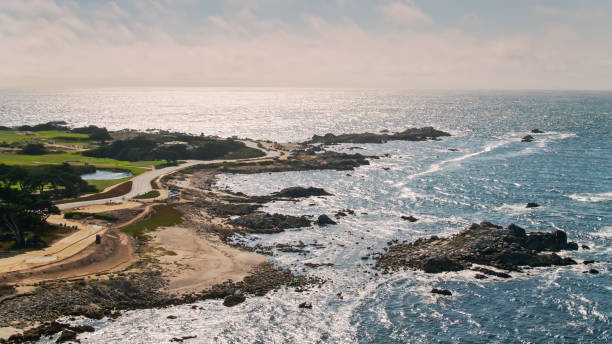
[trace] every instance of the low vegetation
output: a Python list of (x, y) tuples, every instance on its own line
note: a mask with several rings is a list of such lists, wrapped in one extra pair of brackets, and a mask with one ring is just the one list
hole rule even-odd
[(160, 205), (153, 208), (150, 215), (146, 218), (123, 229), (125, 232), (135, 237), (143, 239), (146, 238), (146, 233), (156, 230), (157, 228), (171, 226), (182, 223), (182, 213), (170, 205)]
[(136, 199), (149, 199), (159, 197), (160, 195), (159, 191), (155, 190), (153, 190), (143, 194), (139, 195), (135, 197), (132, 198)]
[(117, 219), (116, 217), (110, 214), (98, 213), (76, 212), (67, 212), (62, 216), (66, 219), (83, 219), (90, 218), (108, 221), (116, 221)]

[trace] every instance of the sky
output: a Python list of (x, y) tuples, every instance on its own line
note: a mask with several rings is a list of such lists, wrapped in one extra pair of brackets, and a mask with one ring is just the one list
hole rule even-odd
[(612, 90), (612, 1), (608, 0), (237, 0), (114, 0), (0, 0), (0, 87), (113, 86), (346, 87), (428, 89), (543, 89)]

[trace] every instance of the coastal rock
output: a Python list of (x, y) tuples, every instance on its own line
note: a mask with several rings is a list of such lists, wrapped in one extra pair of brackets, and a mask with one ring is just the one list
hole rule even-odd
[(334, 225), (338, 224), (334, 221), (328, 216), (324, 214), (323, 214), (319, 216), (316, 222), (319, 226)]
[(410, 128), (398, 133), (389, 134), (385, 133), (380, 134), (368, 133), (357, 133), (336, 135), (329, 133), (322, 136), (314, 135), (311, 140), (304, 143), (308, 144), (320, 143), (327, 144), (350, 143), (383, 143), (394, 140), (409, 141), (416, 141), (435, 140), (441, 138), (439, 137), (451, 136), (449, 133), (437, 130), (432, 127), (424, 127), (422, 128)]
[(587, 265), (595, 263), (595, 260), (584, 260), (583, 263), (585, 265)]
[(526, 208), (535, 208), (541, 206), (537, 203), (533, 202), (530, 202), (526, 204)]
[(299, 304), (298, 308), (307, 309), (312, 309), (313, 306), (312, 305), (310, 302), (303, 302)]
[(401, 216), (401, 219), (409, 222), (414, 222), (418, 221), (418, 219), (411, 215), (409, 216)]
[(509, 278), (512, 276), (508, 274), (503, 272), (499, 272), (489, 269), (482, 267), (474, 267), (470, 270), (480, 272), (485, 275), (496, 276), (496, 277), (505, 278)]
[(311, 225), (312, 221), (304, 216), (298, 217), (289, 215), (277, 214), (272, 214), (261, 212), (256, 212), (242, 216), (230, 221), (230, 224), (246, 228), (248, 232), (255, 233), (262, 233), (262, 234), (283, 232), (285, 229), (307, 227)]
[(521, 142), (531, 142), (535, 140), (535, 138), (534, 137), (530, 135), (528, 135), (524, 136), (521, 140)]
[(282, 190), (273, 194), (273, 196), (277, 197), (288, 198), (305, 198), (313, 196), (328, 196), (333, 195), (321, 188), (311, 187), (306, 188), (304, 187), (289, 187)]
[(569, 250), (568, 246), (567, 237), (566, 233), (560, 230), (556, 230), (550, 233), (544, 232), (534, 232), (530, 233), (525, 242), (525, 247), (530, 250), (543, 251), (552, 251), (557, 252), (561, 250)]
[(432, 288), (433, 289), (429, 292), (436, 294), (447, 296), (452, 296), (452, 292), (446, 289)]
[(62, 343), (70, 341), (77, 341), (76, 337), (77, 335), (77, 333), (70, 330), (63, 330), (58, 338), (55, 343)]
[(69, 315), (79, 316), (83, 316), (92, 319), (99, 320), (104, 317), (104, 312), (102, 308), (95, 304), (91, 304), (89, 305), (78, 305), (74, 307), (72, 311)]
[[(447, 271), (456, 271), (470, 268), (472, 264), (487, 265), (511, 271), (520, 271), (520, 266), (548, 266), (577, 264), (570, 258), (563, 258), (554, 253), (540, 253), (544, 251), (568, 250), (567, 236), (565, 232), (559, 230), (549, 233), (536, 232), (527, 234), (521, 227), (512, 224), (504, 228), (485, 222), (478, 224), (473, 224), (459, 233), (447, 238), (441, 238), (434, 236), (427, 238), (421, 238), (411, 243), (403, 243), (390, 246), (386, 252), (377, 257), (376, 268), (384, 270), (406, 268), (418, 269), (430, 273), (437, 273)], [(483, 268), (474, 268), (474, 270), (486, 274), (506, 278), (510, 275)]]
[(235, 295), (230, 295), (224, 298), (223, 305), (227, 307), (232, 307), (239, 304), (244, 302), (246, 299), (245, 295), (239, 294), (233, 294)]
[(537, 134), (541, 134), (545, 132), (541, 130), (536, 128), (536, 129), (531, 130), (531, 133)]

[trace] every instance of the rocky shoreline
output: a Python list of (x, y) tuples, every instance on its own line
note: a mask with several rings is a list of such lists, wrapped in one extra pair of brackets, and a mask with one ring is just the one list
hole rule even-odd
[(148, 266), (148, 269), (133, 273), (119, 273), (102, 280), (90, 280), (60, 281), (41, 284), (34, 292), (2, 301), (0, 309), (0, 326), (24, 327), (33, 323), (43, 324), (0, 341), (0, 343), (18, 343), (35, 341), (44, 336), (49, 336), (66, 329), (67, 325), (58, 326), (54, 320), (61, 316), (82, 316), (93, 319), (115, 318), (121, 315), (121, 311), (138, 309), (159, 308), (183, 304), (187, 304), (209, 299), (222, 299), (238, 293), (261, 296), (272, 290), (285, 286), (304, 289), (324, 283), (316, 278), (294, 275), (291, 271), (277, 268), (266, 262), (258, 267), (241, 282), (228, 281), (201, 292), (178, 296), (169, 294), (163, 291), (166, 283), (161, 277), (160, 267), (153, 264)]
[[(14, 289), (0, 300), (0, 327), (26, 328), (35, 324), (39, 325), (5, 339), (0, 339), (0, 343), (19, 343), (36, 341), (42, 337), (62, 332), (58, 341), (73, 340), (83, 329), (54, 321), (61, 316), (83, 316), (94, 319), (120, 317), (121, 311), (138, 309), (157, 308), (190, 303), (208, 299), (228, 299), (224, 304), (231, 306), (244, 301), (245, 295), (262, 296), (272, 290), (285, 286), (304, 290), (325, 282), (317, 278), (295, 275), (291, 271), (277, 268), (268, 263), (260, 264), (241, 282), (227, 281), (200, 292), (183, 295), (174, 295), (166, 292), (168, 281), (162, 277), (162, 268), (154, 258), (145, 258), (123, 272), (108, 274), (100, 274), (95, 278), (42, 282), (34, 286), (31, 292), (14, 294)], [(224, 230), (197, 229), (205, 234), (214, 234), (225, 240), (239, 232), (273, 233), (290, 228), (309, 227), (312, 222), (309, 218), (275, 214), (268, 214), (257, 210), (265, 203), (277, 200), (294, 200), (306, 197), (331, 195), (322, 189), (295, 187), (282, 190), (269, 196), (249, 197), (240, 193), (220, 195), (203, 191), (210, 197), (202, 198), (200, 192), (185, 190), (184, 195), (191, 200), (179, 208), (185, 214), (205, 211), (217, 218), (228, 220)], [(255, 173), (328, 169), (349, 170), (369, 163), (366, 157), (359, 154), (349, 154), (330, 152), (319, 154), (298, 150), (293, 156), (285, 160), (278, 159), (256, 162), (240, 162), (198, 166), (165, 178), (161, 182), (166, 185), (171, 179), (204, 170), (206, 176), (201, 190), (211, 190), (217, 173)], [(138, 250), (142, 252), (147, 246), (146, 240), (138, 243)], [(195, 221), (191, 225), (200, 226), (201, 222)], [(230, 222), (229, 216), (239, 216)]]
[(384, 143), (390, 141), (415, 141), (438, 140), (442, 137), (452, 136), (449, 133), (435, 129), (432, 127), (423, 127), (421, 128), (410, 128), (403, 131), (390, 134), (386, 132), (380, 134), (368, 133), (356, 133), (336, 135), (329, 133), (322, 136), (315, 135), (308, 141), (304, 142), (304, 144), (325, 144), (327, 145), (343, 143)]
[[(231, 307), (244, 301), (248, 295), (261, 296), (284, 285), (301, 291), (321, 285), (327, 281), (280, 269), (268, 263), (258, 265), (244, 280), (237, 282), (227, 281), (202, 291), (179, 295), (167, 293), (168, 281), (163, 278), (163, 268), (153, 257), (142, 259), (124, 272), (103, 274), (96, 278), (41, 283), (31, 292), (0, 298), (0, 326), (22, 328), (35, 324), (43, 324), (4, 340), (0, 339), (0, 343), (17, 343), (33, 341), (61, 332), (60, 338), (74, 341), (77, 333), (92, 330), (58, 323), (54, 320), (62, 316), (83, 316), (95, 319), (119, 317), (122, 311), (165, 307), (211, 299), (224, 299), (224, 305)], [(216, 188), (216, 175), (228, 173), (246, 174), (317, 170), (351, 170), (369, 164), (369, 160), (377, 157), (326, 151), (319, 153), (305, 145), (287, 158), (248, 162), (233, 162), (196, 166), (182, 170), (161, 179), (160, 185), (180, 187), (186, 202), (176, 206), (183, 214), (183, 225), (193, 229), (200, 235), (214, 235), (229, 245), (268, 255), (273, 250), (302, 254), (307, 252), (307, 245), (300, 242), (294, 245), (279, 243), (272, 247), (250, 247), (231, 240), (236, 234), (251, 233), (266, 234), (277, 233), (290, 229), (336, 224), (327, 214), (320, 214), (316, 220), (314, 216), (296, 216), (280, 214), (270, 214), (260, 210), (265, 203), (276, 201), (296, 201), (308, 197), (321, 197), (332, 196), (325, 189), (295, 186), (264, 196), (252, 196)], [(510, 274), (472, 265), (485, 265), (509, 271), (520, 271), (525, 266), (558, 266), (576, 264), (571, 258), (563, 258), (553, 252), (578, 249), (578, 245), (567, 241), (567, 235), (561, 231), (549, 233), (528, 233), (513, 224), (505, 228), (484, 222), (472, 226), (449, 238), (432, 237), (419, 239), (412, 243), (390, 245), (384, 254), (373, 255), (376, 261), (375, 269), (388, 273), (406, 268), (421, 270), (431, 273), (472, 269), (478, 279), (494, 276), (507, 279)], [(353, 134), (316, 136), (305, 144), (378, 143), (394, 140), (422, 141), (451, 135), (428, 127), (411, 129), (396, 134)], [(335, 220), (354, 213), (351, 209), (342, 209), (335, 213)], [(402, 216), (404, 220), (411, 222), (418, 221), (414, 216)], [(306, 263), (310, 268), (333, 263)], [(451, 295), (446, 290), (434, 290), (436, 294)], [(138, 243), (141, 251), (147, 247), (147, 241)]]

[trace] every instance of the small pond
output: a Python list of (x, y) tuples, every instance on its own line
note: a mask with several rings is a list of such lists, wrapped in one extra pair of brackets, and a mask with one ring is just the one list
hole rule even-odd
[(120, 172), (104, 170), (98, 170), (94, 173), (84, 174), (80, 176), (84, 180), (114, 180), (130, 177), (133, 175), (129, 172)]

